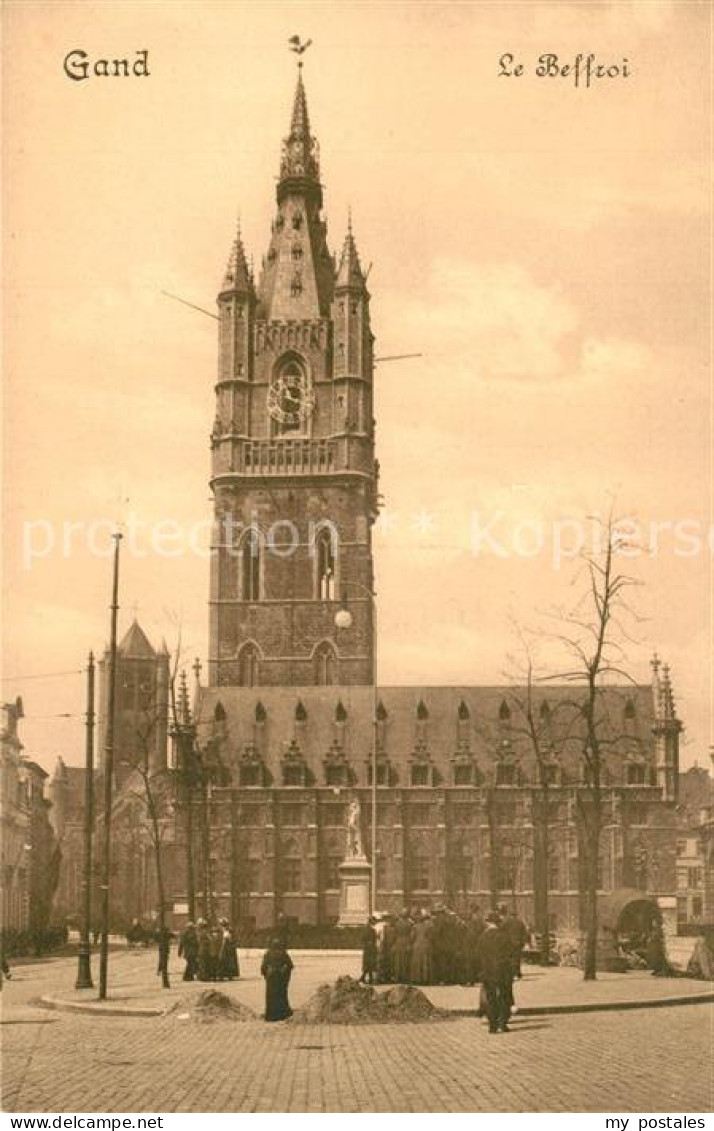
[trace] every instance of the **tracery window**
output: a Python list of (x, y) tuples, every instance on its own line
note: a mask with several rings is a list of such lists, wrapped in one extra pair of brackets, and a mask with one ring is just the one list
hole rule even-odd
[(330, 686), (336, 684), (337, 666), (334, 650), (329, 644), (325, 643), (318, 648), (315, 654), (315, 681), (318, 686)]
[(324, 528), (318, 532), (315, 543), (316, 565), (316, 596), (321, 600), (333, 600), (335, 596), (335, 576), (336, 558), (333, 534), (330, 529)]
[(261, 551), (260, 539), (256, 531), (252, 531), (244, 538), (241, 548), (240, 556), (241, 570), (241, 598), (245, 601), (257, 601), (260, 597)]
[(247, 644), (241, 650), (239, 658), (239, 679), (241, 686), (248, 687), (253, 687), (257, 685), (259, 681), (259, 658), (257, 650), (255, 646), (251, 644)]

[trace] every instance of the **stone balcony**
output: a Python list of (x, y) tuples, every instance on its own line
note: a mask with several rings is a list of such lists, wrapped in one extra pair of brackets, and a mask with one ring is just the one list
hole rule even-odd
[(240, 441), (236, 453), (235, 471), (240, 474), (260, 476), (331, 473), (335, 470), (336, 444), (334, 440), (324, 439), (314, 440), (296, 438), (292, 439)]

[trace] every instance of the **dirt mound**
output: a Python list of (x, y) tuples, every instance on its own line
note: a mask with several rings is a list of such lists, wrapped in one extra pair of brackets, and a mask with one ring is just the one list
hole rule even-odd
[(180, 1000), (169, 1010), (169, 1014), (179, 1020), (188, 1020), (203, 1023), (223, 1020), (243, 1022), (253, 1020), (257, 1017), (252, 1010), (233, 999), (227, 995), (216, 990), (211, 989), (202, 991), (194, 996), (188, 996)]
[(421, 990), (414, 986), (397, 985), (384, 992), (379, 992), (372, 987), (359, 982), (349, 976), (337, 978), (335, 984), (322, 984), (305, 1006), (295, 1011), (293, 1021), (307, 1023), (364, 1024), (371, 1023), (398, 1023), (439, 1020), (447, 1016), (443, 1011), (437, 1010)]

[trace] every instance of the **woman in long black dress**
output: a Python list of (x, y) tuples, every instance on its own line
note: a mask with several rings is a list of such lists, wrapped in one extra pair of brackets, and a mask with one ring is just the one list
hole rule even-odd
[(227, 919), (220, 919), (220, 925), (222, 933), (222, 939), (218, 970), (219, 980), (231, 980), (240, 977), (240, 972), (237, 951), (237, 945)]
[(266, 1021), (277, 1021), (289, 1018), (292, 1014), (288, 999), (288, 987), (293, 967), (293, 963), (282, 941), (276, 938), (272, 940), (263, 958), (261, 966), (261, 973), (265, 979), (266, 989), (266, 1002), (265, 1017)]

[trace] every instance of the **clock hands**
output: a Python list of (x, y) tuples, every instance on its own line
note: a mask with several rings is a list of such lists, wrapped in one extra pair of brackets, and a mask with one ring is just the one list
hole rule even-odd
[(294, 376), (280, 375), (271, 385), (268, 395), (268, 410), (270, 415), (284, 423), (289, 423), (294, 426), (308, 417), (314, 406), (314, 395), (307, 382), (296, 380)]

